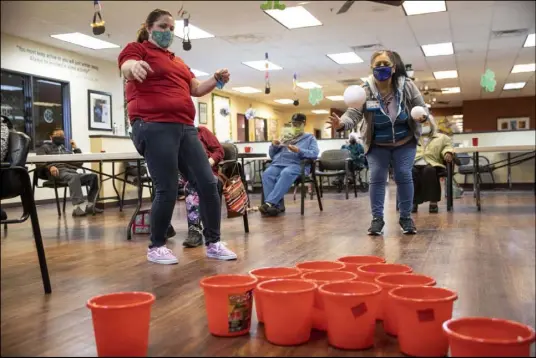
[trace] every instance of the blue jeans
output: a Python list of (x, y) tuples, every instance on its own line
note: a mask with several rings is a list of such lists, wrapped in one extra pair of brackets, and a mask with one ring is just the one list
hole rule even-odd
[(221, 218), (220, 197), (218, 193), (218, 181), (213, 173), (203, 146), (198, 137), (197, 130), (194, 126), (176, 123), (168, 123), (146, 122), (137, 118), (132, 125), (132, 138), (137, 151), (144, 157), (155, 188), (155, 197), (152, 203), (151, 214), (151, 247), (157, 247), (164, 246), (166, 242), (165, 234), (170, 224), (178, 192), (178, 174), (179, 170), (195, 189), (199, 196), (201, 221), (204, 227), (205, 245), (220, 241), (220, 226)]
[(414, 193), (412, 170), (416, 152), (416, 142), (412, 140), (408, 143), (398, 147), (385, 147), (373, 145), (367, 154), (367, 158), (370, 172), (370, 197), (371, 209), (373, 217), (378, 217), (383, 218), (384, 214), (385, 188), (388, 175), (389, 167), (392, 161), (394, 172), (394, 178), (397, 185), (397, 196), (399, 203), (400, 217), (405, 218), (411, 217), (411, 213)]
[(264, 194), (265, 202), (270, 204), (280, 206), (285, 194), (287, 193), (294, 182), (300, 174), (301, 169), (300, 165), (280, 166), (276, 164), (267, 168), (262, 175), (263, 192)]

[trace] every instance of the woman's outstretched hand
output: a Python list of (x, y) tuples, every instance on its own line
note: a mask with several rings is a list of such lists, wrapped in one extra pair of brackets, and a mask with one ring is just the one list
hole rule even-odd
[(217, 80), (221, 80), (224, 83), (228, 83), (230, 79), (230, 74), (228, 70), (229, 69), (223, 68), (225, 69), (221, 69), (215, 72), (215, 77)]
[(329, 116), (329, 121), (325, 122), (331, 125), (327, 128), (333, 128), (337, 130), (342, 128), (344, 125), (341, 119), (337, 114), (333, 113)]

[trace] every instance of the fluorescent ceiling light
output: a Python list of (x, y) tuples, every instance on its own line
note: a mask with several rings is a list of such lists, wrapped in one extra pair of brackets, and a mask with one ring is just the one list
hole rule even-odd
[(329, 111), (327, 110), (323, 110), (324, 109), (320, 110), (312, 110), (312, 113), (317, 114), (329, 114)]
[(503, 88), (503, 90), (512, 90), (521, 89), (525, 87), (526, 83), (527, 82), (518, 82), (516, 83), (506, 83)]
[(209, 75), (208, 73), (194, 69), (190, 69), (190, 70), (196, 77), (200, 77)]
[[(189, 21), (188, 30), (188, 38), (191, 40), (201, 39), (208, 38), (212, 38), (216, 36), (207, 32), (193, 25)], [(184, 38), (184, 20), (175, 20), (175, 26), (174, 35), (182, 39)]]
[(321, 88), (323, 87), (313, 82), (297, 82), (296, 85), (301, 88), (304, 89), (308, 89)]
[[(241, 62), (245, 65), (259, 71), (264, 71), (269, 70), (267, 71), (276, 70), (282, 70), (283, 68), (269, 61), (263, 60), (259, 60), (261, 61), (255, 61)], [(266, 68), (266, 64), (268, 64), (268, 68)]]
[(61, 107), (62, 105), (58, 103), (40, 102), (33, 102), (33, 105), (37, 106), (50, 107)]
[(528, 35), (524, 45), (524, 47), (535, 47), (535, 33), (533, 33)]
[(454, 53), (453, 46), (451, 42), (446, 42), (448, 43), (443, 43), (424, 45), (421, 46), (425, 56), (429, 57), (447, 55), (451, 55)]
[(434, 76), (436, 79), (437, 80), (446, 79), (457, 78), (458, 76), (457, 70), (449, 70), (445, 71), (440, 71), (434, 72)]
[(78, 32), (73, 33), (61, 34), (53, 35), (49, 35), (53, 38), (87, 48), (95, 50), (115, 48), (119, 48), (119, 46), (115, 44), (98, 39)]
[(536, 64), (534, 63), (530, 64), (523, 64), (515, 65), (512, 70), (511, 73), (515, 73), (534, 72), (536, 69)]
[(405, 11), (407, 16), (431, 13), (442, 12), (446, 11), (446, 5), (445, 1), (439, 1), (404, 1), (403, 4), (404, 11)]
[(460, 87), (453, 87), (449, 88), (442, 88), (441, 90), (443, 94), (450, 94), (459, 93), (461, 92)]
[(8, 85), (1, 85), (0, 88), (0, 90), (5, 91), (21, 91), (24, 89), (21, 87), (14, 86)]
[(340, 95), (335, 95), (337, 96), (327, 96), (326, 98), (332, 101), (342, 101), (344, 100), (344, 96)]
[(235, 87), (231, 89), (234, 90), (234, 91), (246, 94), (261, 93), (262, 91), (258, 89), (246, 86), (244, 87)]
[(455, 114), (457, 115), (453, 115), (454, 120), (455, 119), (459, 119), (463, 118), (463, 114)]
[(307, 27), (320, 26), (323, 24), (317, 19), (302, 6), (296, 6), (294, 7), (287, 7), (283, 10), (265, 10), (265, 14), (266, 13), (288, 29), (304, 28)]
[(291, 99), (277, 99), (273, 101), (280, 104), (292, 104), (295, 102)]
[(44, 80), (39, 79), (38, 81), (37, 79), (37, 82), (42, 83), (58, 86), (61, 86), (61, 83), (55, 82)]
[(354, 52), (347, 52), (345, 53), (331, 54), (327, 54), (328, 57), (332, 60), (338, 64), (344, 65), (345, 64), (352, 64), (365, 62)]

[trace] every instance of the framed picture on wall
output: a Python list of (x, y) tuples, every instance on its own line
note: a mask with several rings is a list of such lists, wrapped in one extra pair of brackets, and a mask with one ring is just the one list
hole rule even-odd
[(207, 104), (208, 103), (199, 102), (198, 105), (199, 120), (199, 124), (203, 124), (204, 125), (208, 124)]
[(91, 90), (88, 90), (88, 127), (90, 130), (113, 131), (112, 112), (112, 97), (110, 93)]
[(530, 117), (521, 117), (517, 118), (497, 118), (497, 130), (500, 131), (523, 130), (527, 130), (530, 129)]

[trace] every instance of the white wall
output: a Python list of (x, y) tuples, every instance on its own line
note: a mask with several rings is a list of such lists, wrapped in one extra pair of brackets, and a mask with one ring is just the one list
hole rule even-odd
[[(90, 152), (90, 134), (112, 134), (112, 132), (92, 131), (88, 130), (88, 89), (111, 93), (112, 97), (112, 120), (123, 128), (124, 122), (124, 101), (122, 80), (119, 75), (119, 70), (116, 63), (93, 58), (12, 36), (1, 33), (1, 68), (62, 81), (70, 83), (71, 117), (73, 138), (84, 152)], [(36, 200), (54, 198), (53, 190), (41, 189), (36, 191)], [(83, 67), (80, 63), (89, 64), (89, 68)]]

